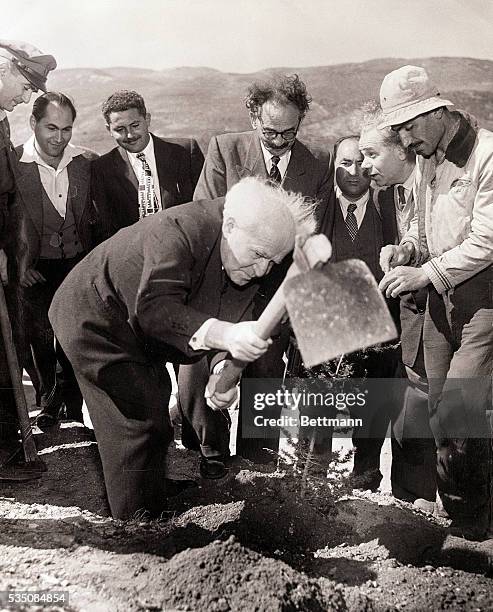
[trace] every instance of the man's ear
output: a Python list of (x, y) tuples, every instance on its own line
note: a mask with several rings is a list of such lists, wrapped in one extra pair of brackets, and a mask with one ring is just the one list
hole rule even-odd
[(442, 117), (444, 109), (444, 107), (439, 107), (441, 108), (436, 109), (433, 111), (432, 111), (434, 115), (437, 119), (440, 119)]
[(151, 121), (151, 114), (149, 113), (147, 113), (145, 117), (145, 120), (148, 128), (150, 127)]
[(111, 129), (109, 124), (107, 123), (105, 123), (105, 126), (108, 132), (110, 132)]
[(253, 129), (256, 129), (257, 125), (257, 115), (255, 112), (251, 111), (249, 113), (250, 122)]
[(34, 131), (36, 124), (36, 120), (34, 116), (35, 115), (31, 115), (29, 121), (31, 129)]
[(235, 218), (230, 217), (223, 219), (222, 232), (223, 236), (228, 237), (236, 226)]
[(407, 158), (408, 154), (406, 150), (401, 146), (399, 145), (395, 147), (398, 159), (401, 161), (405, 161)]
[[(9, 70), (8, 62), (6, 61), (0, 61), (0, 78), (6, 75)], [(1, 57), (0, 60), (2, 59)]]

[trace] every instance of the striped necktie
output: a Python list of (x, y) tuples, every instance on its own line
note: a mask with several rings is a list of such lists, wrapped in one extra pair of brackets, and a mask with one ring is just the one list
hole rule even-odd
[(142, 168), (139, 174), (138, 200), (139, 206), (139, 218), (143, 218), (150, 215), (154, 214), (160, 210), (156, 194), (154, 190), (154, 186), (152, 178), (152, 172), (143, 152), (139, 152), (136, 156), (142, 164)]
[(273, 156), (272, 155), (271, 160), (272, 165), (270, 171), (269, 176), (272, 181), (278, 184), (280, 184), (282, 180), (280, 171), (278, 167), (278, 164), (280, 160), (280, 156)]
[(348, 205), (347, 212), (345, 222), (352, 241), (354, 241), (358, 232), (358, 227), (356, 217), (354, 212), (358, 206), (353, 202)]

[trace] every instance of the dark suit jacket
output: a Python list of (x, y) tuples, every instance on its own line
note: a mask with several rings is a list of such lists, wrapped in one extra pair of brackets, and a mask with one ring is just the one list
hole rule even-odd
[[(204, 166), (195, 190), (194, 199), (211, 199), (225, 195), (230, 188), (246, 176), (268, 177), (260, 142), (255, 131), (223, 134), (212, 138), (209, 145)], [(330, 195), (333, 191), (333, 184), (330, 151), (310, 150), (297, 139), (292, 148), (291, 156), (282, 186), (286, 189), (320, 201), (319, 218), (323, 216)]]
[[(130, 225), (139, 220), (138, 196), (138, 181), (124, 149), (117, 147), (93, 162), (92, 171), (92, 187), (93, 197), (103, 228), (103, 238), (107, 238), (122, 228)], [(164, 140), (152, 135), (160, 188), (161, 200), (163, 209), (191, 201), (193, 197), (193, 192), (203, 165), (203, 155), (195, 139), (178, 139)]]
[[(193, 334), (210, 316), (235, 323), (246, 316), (259, 284), (253, 282), (244, 287), (236, 287), (226, 277), (222, 269), (220, 253), (222, 214), (224, 198), (213, 201), (194, 202), (155, 214), (120, 232), (93, 250), (67, 277), (56, 294), (50, 310), (50, 318), (56, 332), (60, 331), (62, 337), (84, 346), (84, 326), (90, 326), (91, 330), (106, 329), (108, 320), (113, 322), (112, 341), (119, 351), (135, 359), (144, 352), (162, 360), (182, 362), (193, 361), (203, 356), (205, 352), (195, 351), (188, 344)], [(131, 346), (126, 339), (120, 347), (118, 336), (128, 338), (130, 330), (134, 339)]]
[[(9, 272), (17, 278), (21, 278), (27, 268), (35, 266), (40, 254), (43, 225), (42, 184), (36, 162), (25, 163), (19, 161), (17, 165), (18, 171), (16, 179), (16, 187), (15, 198), (10, 210), (10, 217), (9, 226), (11, 234), (11, 241), (8, 249), (10, 256), (9, 261), (12, 265)], [(96, 243), (96, 228), (97, 220), (95, 210), (92, 205), (90, 193), (91, 159), (95, 159), (95, 154), (88, 152), (74, 157), (67, 167), (69, 182), (69, 195), (71, 205), (80, 239), (84, 250), (89, 251)], [(19, 160), (22, 156), (23, 146), (16, 148), (16, 154)]]
[(7, 117), (0, 121), (0, 248), (3, 248), (8, 241), (9, 236), (8, 223), (9, 208), (12, 201), (15, 189), (15, 177), (17, 166), (17, 159), (10, 140), (10, 127)]

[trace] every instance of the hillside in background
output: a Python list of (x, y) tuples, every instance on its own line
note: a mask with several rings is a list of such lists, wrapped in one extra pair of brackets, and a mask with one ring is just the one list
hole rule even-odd
[[(303, 68), (282, 67), (249, 74), (226, 73), (208, 68), (179, 68), (160, 71), (126, 68), (56, 70), (49, 80), (50, 88), (69, 94), (73, 99), (78, 111), (73, 141), (103, 154), (114, 145), (106, 131), (100, 109), (103, 100), (117, 89), (134, 89), (143, 95), (152, 118), (152, 130), (160, 136), (194, 136), (205, 150), (211, 136), (220, 133), (249, 129), (249, 122), (243, 99), (248, 85), (255, 80), (261, 80), (275, 72), (298, 73), (305, 82), (314, 101), (299, 134), (305, 141), (331, 144), (338, 137), (353, 130), (353, 112), (369, 99), (378, 97), (379, 86), (386, 73), (404, 64), (423, 65), (438, 85), (443, 95), (476, 116), (482, 126), (493, 130), (493, 61), (465, 58), (431, 58), (426, 59), (382, 59), (359, 63)], [(19, 107), (10, 115), (14, 144), (22, 143), (30, 134), (28, 119), (30, 111), (29, 107)]]

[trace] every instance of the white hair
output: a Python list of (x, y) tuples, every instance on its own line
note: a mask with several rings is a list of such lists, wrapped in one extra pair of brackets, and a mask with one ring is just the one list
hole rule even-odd
[(315, 213), (317, 204), (313, 199), (309, 199), (298, 193), (290, 192), (265, 180), (255, 177), (246, 177), (233, 186), (227, 193), (224, 208), (224, 219), (233, 217), (237, 224), (244, 229), (263, 234), (290, 231), (293, 235), (293, 241), (295, 235), (309, 235), (315, 232), (317, 225)]

